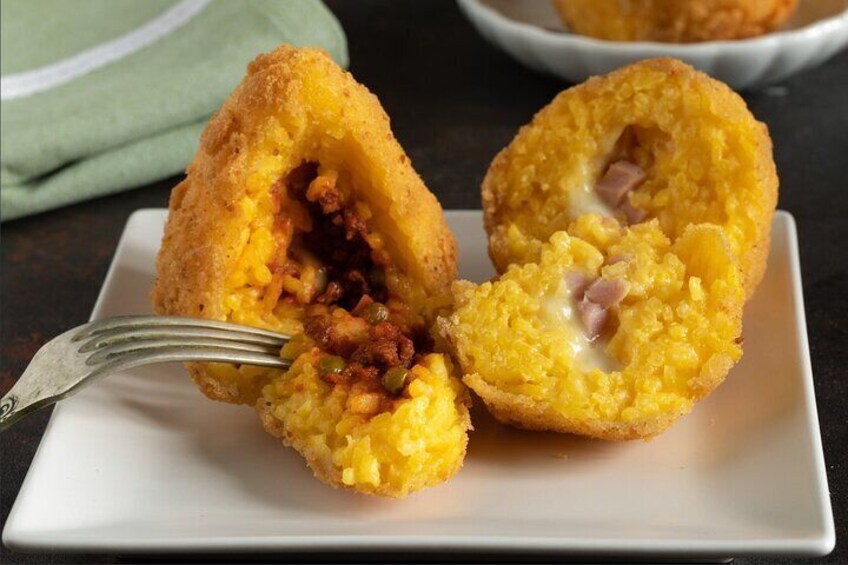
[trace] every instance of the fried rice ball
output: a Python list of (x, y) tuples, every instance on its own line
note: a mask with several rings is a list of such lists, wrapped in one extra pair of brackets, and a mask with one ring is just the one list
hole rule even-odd
[[(410, 161), (392, 134), (388, 118), (376, 97), (340, 68), (323, 51), (284, 46), (258, 57), (249, 65), (246, 76), (204, 129), (197, 155), (171, 196), (169, 215), (159, 256), (153, 300), (157, 313), (226, 320), (295, 335), (303, 330), (303, 322), (315, 305), (352, 309), (363, 296), (382, 302), (405, 327), (425, 326), (432, 315), (432, 303), (447, 293), (456, 273), (456, 246), (437, 201), (413, 169)], [(266, 384), (280, 372), (256, 367), (219, 364), (192, 364), (189, 370), (202, 391), (212, 399), (235, 403), (255, 404)]]
[(265, 428), (302, 454), (318, 478), (331, 485), (369, 494), (402, 498), (414, 491), (443, 482), (459, 471), (464, 458), (470, 425), (468, 392), (456, 376), (448, 357), (432, 353), (421, 358), (410, 370), (409, 383), (400, 396), (388, 395), (378, 384), (370, 386), (367, 381), (337, 387), (327, 382), (320, 369), (322, 354), (318, 348), (307, 346), (287, 373), (266, 386), (257, 406)]
[(620, 41), (651, 41), (675, 43), (683, 43), (750, 38), (768, 33), (781, 27), (794, 12), (797, 6), (797, 0), (552, 0), (560, 17), (569, 29), (579, 34), (607, 40)]
[(504, 272), (510, 264), (537, 261), (543, 243), (583, 214), (593, 212), (613, 217), (626, 224), (658, 219), (662, 231), (674, 241), (692, 224), (711, 223), (721, 226), (728, 235), (732, 252), (738, 257), (746, 293), (750, 297), (764, 274), (769, 245), (771, 224), (777, 201), (778, 181), (768, 129), (751, 115), (742, 99), (727, 86), (675, 59), (655, 59), (638, 62), (564, 91), (534, 117), (495, 158), (482, 184), (483, 207), (490, 253), (499, 272)]
[(284, 46), (251, 62), (247, 75), (205, 129), (197, 156), (171, 197), (170, 212), (158, 261), (154, 301), (158, 313), (226, 320), (293, 335), (280, 356), (294, 361), (288, 371), (242, 365), (192, 364), (189, 370), (202, 391), (212, 399), (254, 405), (266, 430), (300, 452), (321, 481), (367, 494), (400, 497), (450, 478), (463, 464), (469, 426), (468, 394), (445, 355), (435, 354), (428, 330), (437, 310), (450, 298), (450, 284), (456, 275), (456, 246), (436, 199), (426, 188), (392, 134), (389, 121), (376, 98), (321, 51)]
[(624, 229), (610, 218), (588, 213), (577, 220), (569, 231), (556, 232), (542, 248), (539, 261), (512, 266), (498, 280), (477, 286), (464, 281), (454, 284), (456, 311), (438, 321), (437, 330), (453, 350), (464, 375), (464, 382), (480, 396), (498, 420), (526, 429), (580, 434), (608, 440), (647, 438), (662, 432), (717, 387), (741, 356), (741, 314), (744, 295), (734, 257), (724, 231), (713, 225), (690, 226), (673, 244), (661, 230), (657, 219)]

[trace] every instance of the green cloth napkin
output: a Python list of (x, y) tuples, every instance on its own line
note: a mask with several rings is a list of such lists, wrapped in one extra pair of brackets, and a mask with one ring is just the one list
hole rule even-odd
[[(209, 116), (219, 107), (245, 73), (247, 62), (282, 43), (325, 47), (339, 64), (347, 66), (347, 42), (338, 21), (319, 0), (90, 0), (70, 2), (63, 0), (3, 0), (0, 6), (0, 67), (4, 94), (0, 110), (0, 219), (8, 220), (98, 196), (139, 186), (183, 171), (196, 151), (198, 136)], [(66, 82), (33, 93), (19, 73), (42, 70), (40, 85), (94, 61), (102, 65)], [(113, 55), (142, 36), (149, 43), (114, 61), (103, 64), (103, 52)]]

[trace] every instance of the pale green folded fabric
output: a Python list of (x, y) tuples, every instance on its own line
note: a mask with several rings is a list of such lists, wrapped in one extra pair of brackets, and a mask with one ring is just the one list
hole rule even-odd
[[(268, 51), (282, 43), (324, 47), (340, 65), (348, 65), (345, 34), (331, 12), (318, 0), (54, 0), (4, 0), (0, 5), (0, 64), (3, 98), (0, 108), (0, 218), (8, 220), (125, 189), (137, 187), (182, 171), (195, 153), (200, 131), (211, 114), (219, 107), (244, 74), (247, 63), (259, 53)], [(131, 50), (115, 60), (103, 63), (122, 49)], [(86, 72), (79, 69), (96, 63), (100, 65)]]

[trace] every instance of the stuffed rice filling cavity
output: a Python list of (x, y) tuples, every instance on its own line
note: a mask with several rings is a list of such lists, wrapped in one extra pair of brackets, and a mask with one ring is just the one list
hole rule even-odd
[(247, 316), (266, 325), (287, 328), (295, 337), (281, 350), (281, 356), (295, 361), (287, 372), (269, 380), (256, 405), (266, 430), (300, 450), (318, 476), (331, 483), (385, 496), (401, 496), (444, 480), (456, 472), (463, 458), (468, 424), (466, 393), (448, 361), (441, 355), (428, 353), (434, 346), (427, 330), (424, 302), (400, 267), (394, 264), (382, 236), (372, 225), (373, 214), (368, 204), (358, 199), (349, 177), (335, 169), (310, 161), (304, 161), (275, 182), (263, 198), (268, 211), (261, 227), (254, 230), (240, 260), (230, 296), (239, 300), (231, 316)]
[(778, 184), (768, 130), (751, 115), (743, 100), (726, 86), (674, 59), (655, 59), (638, 62), (564, 91), (534, 117), (494, 160), (483, 182), (483, 202), (491, 254), (499, 272), (504, 272), (510, 264), (537, 261), (541, 247), (554, 232), (567, 229), (571, 223), (584, 214), (594, 213), (615, 218), (625, 227), (656, 218), (662, 231), (672, 240), (680, 237), (691, 224), (711, 223), (722, 227), (739, 262), (747, 295), (751, 295), (764, 273)]
[(718, 227), (694, 226), (673, 244), (654, 220), (624, 229), (615, 220), (590, 213), (577, 220), (569, 231), (557, 232), (543, 248), (539, 262), (510, 267), (500, 279), (478, 286), (467, 283), (455, 284), (456, 312), (438, 323), (463, 368), (465, 383), (479, 395), (498, 419), (525, 428), (578, 433), (609, 439), (644, 437), (658, 434), (719, 384), (740, 355), (742, 287), (728, 242)]
[(237, 322), (266, 326), (296, 335), (296, 344), (283, 351), (284, 357), (305, 350), (305, 342), (323, 352), (316, 360), (321, 378), (331, 385), (353, 386), (372, 395), (368, 410), (386, 407), (405, 387), (411, 374), (409, 370), (419, 356), (417, 351), (432, 348), (422, 316), (407, 304), (404, 292), (411, 286), (393, 263), (382, 238), (369, 224), (373, 214), (367, 204), (356, 199), (348, 178), (337, 170), (323, 167), (312, 161), (304, 161), (273, 184), (252, 206), (264, 209), (264, 218), (256, 222), (230, 280), (230, 291), (225, 301), (230, 308), (228, 317)]

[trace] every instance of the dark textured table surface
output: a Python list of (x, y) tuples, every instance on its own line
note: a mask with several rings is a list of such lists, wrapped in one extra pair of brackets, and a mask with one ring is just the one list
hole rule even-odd
[[(453, 2), (390, 1), (346, 2), (330, 2), (349, 36), (352, 72), (379, 97), (392, 120), (393, 129), (421, 175), (446, 208), (479, 208), (478, 186), (492, 157), (538, 109), (567, 85), (529, 71), (483, 41), (461, 16)], [(781, 183), (779, 207), (791, 212), (797, 220), (812, 361), (826, 462), (837, 531), (837, 547), (832, 554), (816, 563), (848, 563), (845, 539), (848, 534), (848, 472), (845, 445), (848, 440), (848, 299), (848, 52), (844, 52), (820, 67), (768, 89), (744, 95), (755, 115), (770, 126)], [(2, 329), (1, 392), (8, 390), (36, 350), (49, 338), (88, 319), (127, 216), (137, 208), (166, 206), (170, 188), (180, 179), (174, 178), (140, 189), (2, 225)], [(49, 416), (47, 410), (24, 421), (0, 436), (2, 475), (2, 520), (4, 524), (35, 452)], [(21, 555), (2, 549), (2, 563), (107, 563), (122, 560), (111, 556)], [(740, 559), (736, 563), (788, 563), (792, 560)]]

